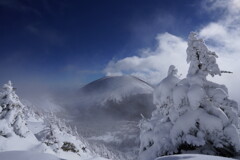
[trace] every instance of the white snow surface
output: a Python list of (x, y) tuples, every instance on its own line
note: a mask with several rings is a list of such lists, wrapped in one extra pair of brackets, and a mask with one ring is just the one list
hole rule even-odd
[(64, 160), (62, 159), (61, 159), (55, 156), (49, 154), (37, 152), (27, 151), (8, 151), (6, 152), (0, 152), (0, 159), (3, 160)]
[(166, 156), (155, 159), (156, 160), (234, 160), (231, 158), (222, 157), (216, 156), (205, 155), (195, 154), (179, 154), (181, 155), (176, 155)]

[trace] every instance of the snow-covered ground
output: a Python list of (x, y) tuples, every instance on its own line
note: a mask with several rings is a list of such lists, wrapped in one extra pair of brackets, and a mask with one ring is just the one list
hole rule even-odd
[(37, 160), (63, 160), (59, 158), (50, 154), (37, 152), (27, 151), (9, 151), (7, 152), (0, 152), (0, 159), (3, 160), (34, 160), (32, 159)]
[[(51, 154), (43, 153), (39, 152), (27, 151), (9, 151), (5, 152), (0, 152), (0, 159), (3, 160), (65, 160), (67, 159), (62, 159), (55, 156)], [(97, 157), (92, 157), (84, 160), (106, 160), (106, 159), (96, 156)], [(71, 158), (68, 160), (72, 160)], [(80, 158), (79, 160), (81, 160)]]
[(235, 159), (222, 157), (216, 156), (205, 155), (195, 154), (180, 154), (182, 155), (177, 155), (165, 156), (160, 158), (154, 159), (157, 160), (233, 160)]
[(5, 152), (0, 152), (0, 159), (3, 160), (64, 160), (62, 159), (61, 159), (53, 155), (44, 153), (28, 151), (9, 151)]

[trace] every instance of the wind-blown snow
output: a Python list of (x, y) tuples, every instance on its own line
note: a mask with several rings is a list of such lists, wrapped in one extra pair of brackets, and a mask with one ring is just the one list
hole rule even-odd
[(96, 103), (100, 103), (104, 105), (107, 101), (114, 101), (119, 102), (123, 100), (125, 98), (133, 95), (142, 94), (152, 94), (153, 90), (152, 86), (145, 82), (135, 77), (125, 75), (127, 76), (110, 76), (102, 78), (89, 84), (85, 86), (81, 89), (81, 92), (89, 97), (84, 101), (90, 101), (90, 102), (94, 101)]

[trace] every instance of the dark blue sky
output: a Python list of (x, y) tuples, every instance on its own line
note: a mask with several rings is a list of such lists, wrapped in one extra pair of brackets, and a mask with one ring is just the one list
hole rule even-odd
[(38, 82), (49, 85), (56, 86), (80, 85), (99, 78), (103, 75), (102, 71), (109, 61), (114, 58), (117, 59), (137, 54), (137, 51), (142, 48), (154, 46), (154, 39), (158, 33), (168, 32), (182, 37), (186, 37), (190, 31), (197, 29), (211, 20), (207, 14), (201, 11), (200, 2), (202, 1), (196, 0), (99, 0), (0, 0), (0, 70), (1, 74), (0, 79), (1, 84), (10, 79), (17, 84)]

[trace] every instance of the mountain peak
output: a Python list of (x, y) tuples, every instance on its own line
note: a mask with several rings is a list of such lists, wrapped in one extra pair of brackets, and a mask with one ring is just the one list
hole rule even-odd
[(125, 75), (121, 76), (107, 76), (92, 82), (84, 86), (81, 90), (82, 93), (89, 96), (89, 98), (96, 100), (99, 102), (104, 103), (109, 100), (112, 100), (118, 102), (120, 101), (124, 98), (130, 96), (140, 94), (152, 94), (153, 90), (152, 86), (146, 82), (136, 77), (129, 75)]

